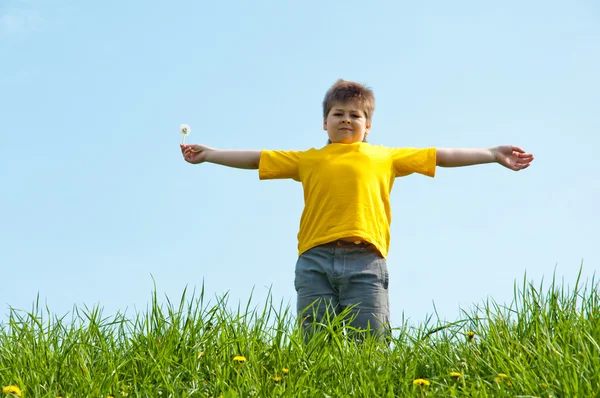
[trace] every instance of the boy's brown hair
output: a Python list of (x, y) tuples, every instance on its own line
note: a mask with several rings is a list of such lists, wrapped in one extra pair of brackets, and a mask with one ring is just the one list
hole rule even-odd
[(323, 101), (323, 118), (326, 119), (334, 103), (341, 102), (356, 101), (365, 113), (366, 119), (371, 122), (375, 106), (375, 98), (372, 90), (364, 85), (359, 83), (338, 79), (327, 92)]

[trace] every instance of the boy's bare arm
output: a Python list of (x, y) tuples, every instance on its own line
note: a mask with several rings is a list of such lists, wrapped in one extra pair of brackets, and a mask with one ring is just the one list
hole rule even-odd
[(518, 171), (527, 168), (534, 159), (533, 155), (527, 153), (522, 149), (518, 147), (510, 145), (501, 146), (489, 148), (440, 148), (436, 149), (436, 162), (438, 166), (445, 167), (456, 167), (473, 165), (496, 162), (512, 170)]
[(230, 167), (246, 169), (258, 169), (261, 152), (260, 150), (225, 150), (212, 148), (201, 145), (181, 145), (181, 150), (185, 160), (190, 163), (195, 164), (206, 162), (218, 164)]

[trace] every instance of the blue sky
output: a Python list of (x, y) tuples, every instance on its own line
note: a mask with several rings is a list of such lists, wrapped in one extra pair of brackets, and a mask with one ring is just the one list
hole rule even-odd
[(186, 122), (193, 129), (186, 142), (233, 149), (306, 149), (325, 145), (320, 104), (325, 92), (338, 77), (363, 82), (374, 89), (377, 102), (370, 142), (397, 147), (483, 147), (514, 143), (537, 157), (530, 169), (516, 173), (495, 165), (438, 170), (435, 179), (414, 175), (396, 180), (393, 193), (392, 243), (389, 258), (392, 324), (400, 323), (402, 316), (421, 323), (436, 308), (441, 318), (455, 321), (464, 310), (489, 298), (502, 302), (513, 299), (513, 283), (526, 277), (536, 284), (555, 275), (572, 284), (583, 261), (583, 277), (591, 277), (600, 262), (598, 239), (600, 183), (597, 153), (600, 142), (600, 6), (596, 1), (416, 2), (307, 1), (303, 2), (257, 1), (94, 2), (23, 0), (3, 0), (0, 6), (0, 258), (3, 281), (0, 296), (0, 321), (5, 320), (10, 307), (28, 310), (37, 297), (55, 314), (65, 314), (75, 306), (100, 304), (107, 315), (146, 309), (155, 279), (158, 295), (177, 301), (184, 289), (204, 286), (209, 298), (229, 292), (231, 304), (248, 301), (252, 288), (258, 305), (271, 287), (274, 300), (295, 306), (294, 275), (297, 230), (303, 203), (300, 184), (289, 180), (259, 181), (257, 172), (210, 165), (191, 166), (181, 159), (179, 125)]

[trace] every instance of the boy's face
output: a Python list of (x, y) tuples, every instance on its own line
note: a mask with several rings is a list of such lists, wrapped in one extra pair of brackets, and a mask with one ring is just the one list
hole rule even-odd
[(349, 102), (338, 102), (334, 103), (324, 122), (323, 128), (328, 132), (329, 138), (332, 143), (338, 143), (349, 144), (357, 142), (362, 142), (372, 124), (367, 119), (365, 113), (359, 105), (354, 101)]

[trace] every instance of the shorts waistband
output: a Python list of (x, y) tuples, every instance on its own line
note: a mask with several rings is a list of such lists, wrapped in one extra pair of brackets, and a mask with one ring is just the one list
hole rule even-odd
[(374, 246), (374, 245), (369, 242), (360, 240), (355, 241), (341, 240), (336, 240), (320, 245), (321, 246), (328, 247), (332, 247), (355, 248), (362, 248)]

